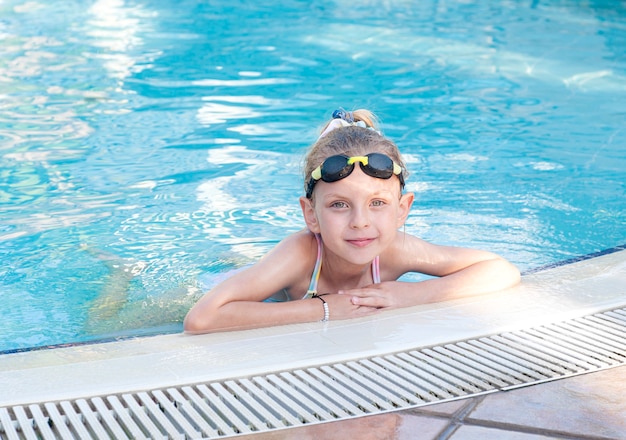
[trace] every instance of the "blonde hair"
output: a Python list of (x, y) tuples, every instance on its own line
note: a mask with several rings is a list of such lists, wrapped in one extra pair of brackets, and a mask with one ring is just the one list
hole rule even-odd
[[(355, 125), (336, 128), (320, 137), (310, 148), (304, 159), (304, 187), (306, 191), (312, 172), (327, 158), (334, 155), (361, 156), (375, 152), (387, 155), (402, 168), (402, 175), (405, 180), (408, 175), (404, 161), (396, 144), (382, 135), (378, 131), (378, 120), (374, 114), (368, 110), (358, 109), (350, 113), (355, 123), (362, 121), (367, 128)], [(333, 120), (332, 119), (323, 126), (323, 133)]]

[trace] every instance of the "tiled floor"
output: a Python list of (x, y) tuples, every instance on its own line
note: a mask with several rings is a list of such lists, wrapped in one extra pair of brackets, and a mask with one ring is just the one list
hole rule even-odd
[(371, 440), (526, 440), (561, 439), (613, 440), (626, 439), (626, 366), (504, 392), (404, 411), (269, 433), (238, 437), (243, 440), (301, 440), (348, 439)]

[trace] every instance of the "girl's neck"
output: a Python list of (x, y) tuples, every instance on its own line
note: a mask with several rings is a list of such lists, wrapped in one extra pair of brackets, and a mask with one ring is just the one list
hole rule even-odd
[(356, 265), (348, 263), (344, 260), (339, 259), (325, 252), (323, 255), (323, 261), (321, 271), (321, 283), (328, 288), (332, 288), (335, 291), (345, 289), (350, 289), (362, 287), (373, 283), (372, 274), (372, 262), (362, 265)]

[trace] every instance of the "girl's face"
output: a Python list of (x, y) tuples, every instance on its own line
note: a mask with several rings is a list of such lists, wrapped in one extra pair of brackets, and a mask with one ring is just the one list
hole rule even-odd
[(381, 254), (393, 242), (397, 230), (406, 221), (413, 199), (413, 194), (401, 194), (399, 180), (395, 175), (388, 179), (382, 179), (369, 176), (362, 171), (359, 166), (355, 166), (353, 172), (347, 177), (335, 182), (329, 183), (319, 181), (316, 185), (314, 196), (315, 202), (301, 197), (301, 203), (306, 223), (312, 232), (321, 234), (326, 251), (356, 265), (369, 264), (376, 256)]

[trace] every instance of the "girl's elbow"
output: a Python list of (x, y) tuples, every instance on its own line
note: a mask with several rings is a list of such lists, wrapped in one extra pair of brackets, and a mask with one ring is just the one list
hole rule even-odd
[(190, 334), (200, 334), (207, 333), (212, 331), (211, 327), (205, 318), (192, 310), (186, 316), (183, 322), (183, 332)]
[(521, 279), (521, 274), (518, 268), (514, 265), (506, 260), (502, 259), (504, 268), (503, 266), (501, 273), (505, 275), (506, 284), (506, 288), (515, 286), (520, 283)]

